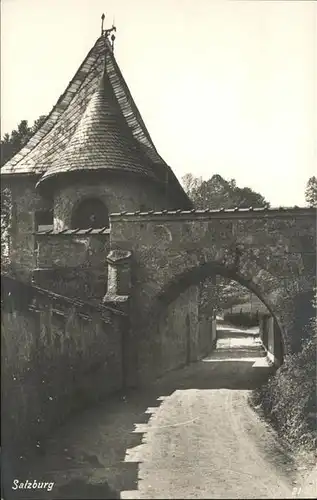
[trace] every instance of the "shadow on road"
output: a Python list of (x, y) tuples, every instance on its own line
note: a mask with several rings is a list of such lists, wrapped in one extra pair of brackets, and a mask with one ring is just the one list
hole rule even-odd
[[(202, 361), (168, 373), (148, 387), (130, 391), (123, 395), (118, 395), (97, 406), (86, 411), (67, 422), (43, 444), (40, 456), (21, 464), (15, 472), (6, 477), (6, 489), (5, 500), (20, 498), (63, 499), (77, 499), (120, 498), (121, 491), (136, 491), (138, 487), (138, 462), (126, 462), (127, 450), (142, 444), (144, 433), (136, 430), (139, 424), (146, 424), (165, 399), (176, 391), (193, 389), (208, 390), (251, 390), (260, 385), (267, 376), (267, 372), (253, 367), (254, 361), (260, 354), (259, 348), (256, 349), (251, 345), (243, 348), (224, 347), (215, 351)], [(55, 482), (52, 491), (33, 492), (22, 490), (13, 492), (11, 487), (13, 477), (23, 481), (30, 479)]]

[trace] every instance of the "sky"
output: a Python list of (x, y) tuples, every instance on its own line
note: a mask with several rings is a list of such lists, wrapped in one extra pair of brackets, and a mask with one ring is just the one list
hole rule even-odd
[(240, 187), (247, 186), (259, 192), (274, 206), (305, 205), (304, 192), (308, 178), (317, 173), (317, 1), (238, 0), (1, 0), (1, 136), (15, 128), (23, 118), (31, 123), (41, 115), (49, 113), (100, 34), (101, 14), (106, 13), (105, 27), (116, 24), (115, 56), (157, 150), (179, 178), (188, 173), (208, 179), (215, 173), (227, 179), (235, 178)]

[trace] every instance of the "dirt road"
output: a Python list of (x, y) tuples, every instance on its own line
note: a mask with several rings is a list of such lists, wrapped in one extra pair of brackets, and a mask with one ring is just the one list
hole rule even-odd
[[(150, 498), (154, 499), (167, 498), (293, 498), (296, 494), (296, 479), (295, 464), (278, 442), (274, 433), (254, 412), (248, 405), (247, 400), (250, 390), (258, 384), (266, 369), (262, 353), (254, 337), (231, 339), (226, 335), (218, 343), (218, 348), (211, 356), (202, 361), (166, 375), (149, 388), (129, 393), (86, 412), (69, 422), (41, 450), (42, 454), (36, 462), (28, 464), (21, 481), (27, 478), (54, 482), (53, 491), (42, 493), (40, 498), (75, 498), (79, 500), (83, 498)], [(24, 491), (17, 492), (11, 491), (6, 499), (26, 498)], [(28, 498), (38, 498), (39, 491)]]

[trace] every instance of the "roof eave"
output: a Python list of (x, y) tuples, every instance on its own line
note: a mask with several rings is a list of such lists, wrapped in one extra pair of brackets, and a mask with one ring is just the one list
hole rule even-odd
[[(104, 36), (100, 36), (96, 41), (94, 45), (88, 53), (84, 60), (79, 67), (74, 76), (63, 93), (58, 99), (56, 103), (51, 110), (46, 119), (38, 130), (31, 136), (26, 144), (11, 158), (2, 166), (7, 168), (12, 165), (12, 168), (16, 167), (20, 162), (40, 144), (42, 140), (53, 128), (56, 124), (59, 118), (69, 106), (75, 94), (72, 89), (76, 81), (80, 82), (79, 87), (81, 85), (89, 71), (90, 67), (84, 71), (83, 68), (87, 63), (97, 49), (97, 45), (101, 39), (105, 40)], [(9, 174), (7, 175), (13, 175), (13, 172)]]
[(1, 181), (8, 180), (17, 180), (21, 178), (25, 178), (29, 177), (30, 178), (38, 179), (40, 178), (42, 174), (41, 173), (29, 172), (11, 172), (13, 173), (6, 172), (2, 173), (1, 171)]

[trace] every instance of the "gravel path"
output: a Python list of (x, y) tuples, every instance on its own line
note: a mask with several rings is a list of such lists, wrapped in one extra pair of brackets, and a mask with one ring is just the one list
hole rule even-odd
[(37, 460), (28, 464), (21, 480), (29, 478), (54, 482), (53, 491), (27, 497), (24, 492), (9, 492), (5, 500), (19, 498), (92, 499), (111, 498), (148, 498), (152, 499), (169, 498), (293, 498), (296, 494), (296, 477), (295, 465), (288, 453), (279, 443), (274, 432), (254, 412), (247, 403), (248, 394), (264, 377), (267, 369), (263, 363), (255, 367), (254, 363), (264, 358), (256, 338), (250, 337), (232, 339), (226, 337), (218, 341), (217, 348), (211, 356), (200, 362), (167, 374), (151, 386), (111, 400), (74, 418), (60, 429), (46, 444)]

